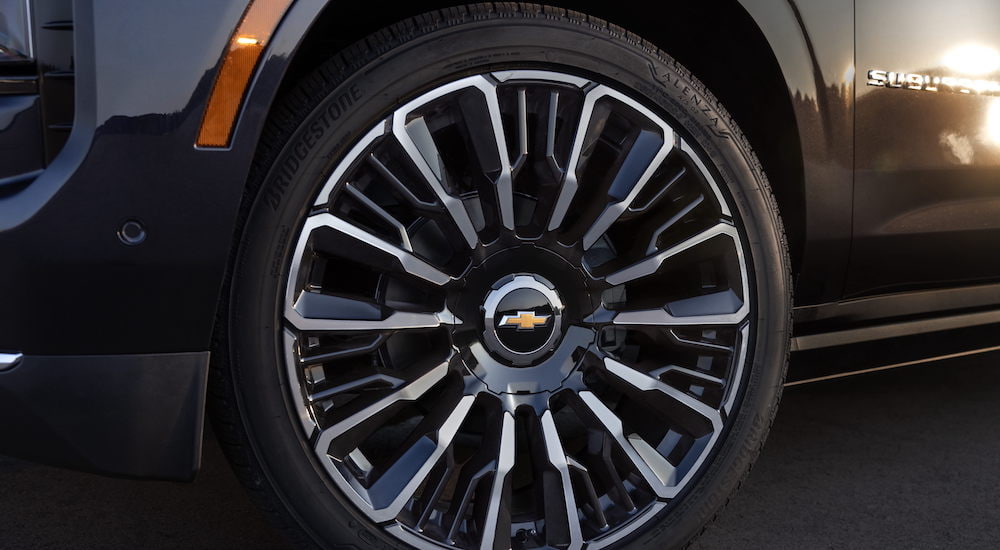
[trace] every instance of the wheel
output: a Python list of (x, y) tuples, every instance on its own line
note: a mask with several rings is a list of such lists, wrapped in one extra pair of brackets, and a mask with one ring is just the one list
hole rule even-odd
[(715, 515), (743, 479), (766, 436), (779, 397), (788, 351), (790, 300), (789, 267), (780, 221), (765, 178), (740, 130), (713, 97), (688, 72), (652, 47), (599, 20), (553, 8), (493, 3), (437, 12), (398, 24), (333, 57), (278, 106), (255, 167), (256, 199), (247, 216), (234, 273), (215, 376), (218, 433), (242, 478), (298, 544), (324, 547), (517, 548), (675, 547), (685, 544)]

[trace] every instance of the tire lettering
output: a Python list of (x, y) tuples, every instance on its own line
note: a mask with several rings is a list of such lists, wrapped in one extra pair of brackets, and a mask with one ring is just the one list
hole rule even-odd
[(352, 110), (355, 106), (364, 96), (357, 84), (352, 84), (330, 101), (328, 105), (315, 120), (310, 123), (292, 149), (291, 153), (284, 158), (281, 165), (275, 173), (273, 184), (266, 190), (265, 197), (266, 202), (273, 210), (277, 211), (294, 176), (309, 155), (311, 151), (322, 139), (325, 134), (333, 127), (335, 122)]

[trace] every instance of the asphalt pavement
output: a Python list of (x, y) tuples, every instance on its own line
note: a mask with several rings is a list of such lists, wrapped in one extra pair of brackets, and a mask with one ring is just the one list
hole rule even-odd
[[(741, 548), (795, 549), (846, 548), (1000, 548), (1000, 352), (985, 355), (788, 388), (767, 445), (743, 490), (695, 545), (698, 550)], [(212, 438), (206, 440), (203, 470), (194, 484), (127, 481), (65, 471), (0, 457), (0, 549), (106, 548), (111, 549), (279, 549), (287, 547), (246, 497)]]

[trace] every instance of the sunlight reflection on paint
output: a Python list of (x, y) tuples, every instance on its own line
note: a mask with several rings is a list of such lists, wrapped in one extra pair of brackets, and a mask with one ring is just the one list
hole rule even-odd
[(1000, 98), (994, 98), (991, 102), (987, 112), (986, 120), (985, 133), (986, 141), (992, 145), (1000, 146)]
[(843, 78), (843, 82), (850, 83), (854, 82), (855, 72), (855, 67), (853, 64), (848, 66), (844, 73)]
[(1000, 52), (993, 48), (977, 44), (966, 44), (955, 48), (946, 53), (942, 60), (943, 66), (966, 75), (984, 75), (993, 73), (1000, 69)]

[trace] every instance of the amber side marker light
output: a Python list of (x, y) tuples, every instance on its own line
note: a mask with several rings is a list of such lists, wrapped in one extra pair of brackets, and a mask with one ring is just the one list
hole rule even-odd
[(200, 147), (228, 147), (235, 121), (243, 101), (246, 89), (270, 37), (284, 14), (294, 0), (251, 0), (230, 40), (221, 67), (218, 71), (202, 121), (196, 145)]

